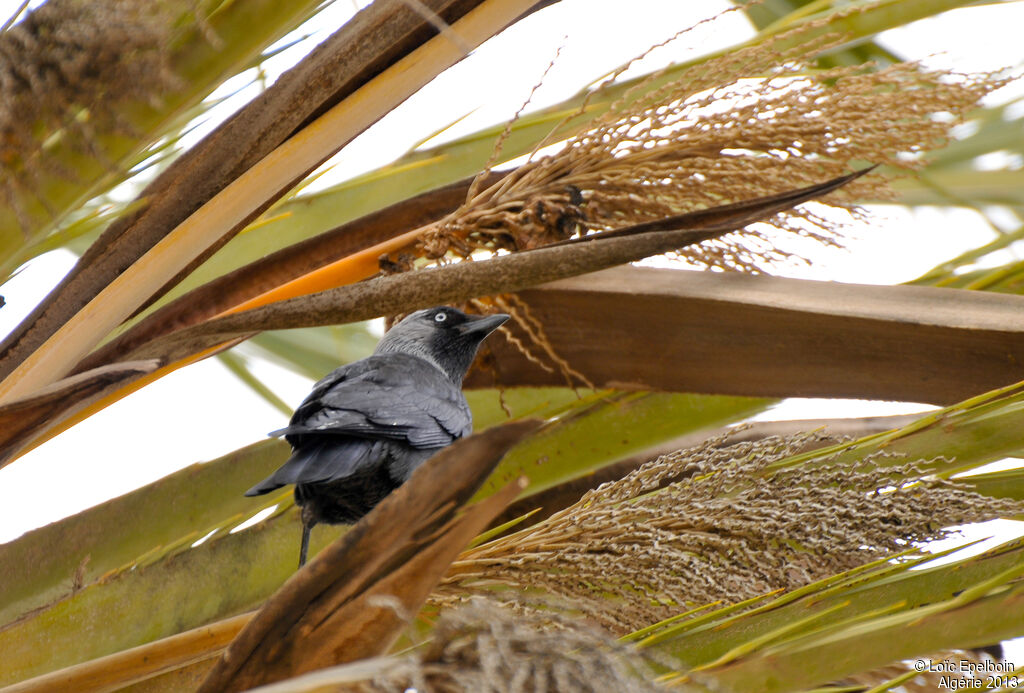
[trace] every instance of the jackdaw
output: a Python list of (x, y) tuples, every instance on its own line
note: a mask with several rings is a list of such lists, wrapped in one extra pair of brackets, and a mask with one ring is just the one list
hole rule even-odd
[(450, 307), (438, 307), (411, 313), (384, 335), (373, 355), (338, 368), (319, 381), (294, 414), (288, 426), (269, 435), (285, 437), (294, 452), (288, 461), (269, 477), (246, 492), (247, 497), (264, 494), (287, 484), (295, 484), (295, 499), (301, 510), (303, 527), (299, 565), (305, 564), (311, 528), (317, 523), (344, 524), (356, 522), (409, 477), (416, 468), (441, 449), (472, 431), (471, 411), (460, 387), (482, 341), (509, 318), (507, 314), (472, 316)]

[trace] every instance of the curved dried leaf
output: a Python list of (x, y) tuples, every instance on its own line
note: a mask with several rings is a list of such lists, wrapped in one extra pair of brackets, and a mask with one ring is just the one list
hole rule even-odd
[(116, 363), (95, 368), (57, 381), (35, 392), (31, 396), (5, 403), (0, 408), (0, 466), (5, 466), (23, 446), (79, 409), (113, 391), (135, 378), (155, 371), (161, 362), (155, 359)]
[(471, 181), (466, 180), (410, 198), (311, 238), (297, 243), (220, 277), (188, 293), (150, 315), (113, 340), (89, 355), (74, 368), (76, 372), (109, 362), (147, 342), (174, 331), (216, 316), (244, 302), (338, 259), (439, 219), (463, 202)]
[(710, 208), (639, 225), (640, 232), (628, 227), (606, 237), (600, 234), (571, 244), (545, 247), (474, 262), (464, 262), (439, 268), (387, 276), (281, 302), (216, 319), (178, 332), (132, 352), (134, 356), (155, 356), (172, 361), (237, 336), (270, 329), (284, 329), (334, 323), (343, 323), (505, 292), (630, 262), (723, 235), (805, 202), (826, 195), (872, 170), (867, 169), (822, 183), (751, 200)]

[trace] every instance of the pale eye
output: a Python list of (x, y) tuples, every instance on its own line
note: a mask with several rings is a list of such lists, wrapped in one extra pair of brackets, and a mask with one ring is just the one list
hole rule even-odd
[(447, 318), (447, 315), (444, 313), (437, 313), (434, 318), (435, 322), (440, 323), (444, 322)]

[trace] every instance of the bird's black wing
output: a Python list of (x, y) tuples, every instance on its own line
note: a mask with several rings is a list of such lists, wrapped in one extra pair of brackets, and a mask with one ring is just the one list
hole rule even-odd
[(471, 432), (472, 422), (471, 413), (460, 388), (432, 364), (410, 355), (394, 353), (374, 356), (339, 368), (320, 381), (294, 414), (288, 427), (272, 434), (285, 436), (294, 449), (292, 457), (272, 475), (248, 491), (246, 495), (260, 495), (286, 484), (305, 484), (329, 481), (366, 473), (378, 465), (387, 464), (389, 471), (397, 480), (406, 478), (413, 468), (436, 450)]
[(338, 369), (317, 384), (312, 392), (296, 411), (288, 427), (274, 434), (284, 435), (294, 444), (297, 438), (320, 435), (344, 435), (364, 438), (396, 440), (421, 449), (442, 447), (471, 432), (471, 414), (460, 388), (430, 363), (410, 355), (392, 353), (376, 355)]

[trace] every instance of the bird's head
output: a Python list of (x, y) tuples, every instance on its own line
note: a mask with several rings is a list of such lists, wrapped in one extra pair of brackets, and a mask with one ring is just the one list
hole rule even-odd
[(479, 346), (488, 335), (509, 319), (508, 314), (496, 314), (484, 316), (468, 315), (455, 308), (443, 306), (417, 311), (407, 316), (386, 333), (376, 348), (376, 353), (388, 353), (401, 352), (422, 358), (434, 364), (444, 372), (456, 383), (461, 383), (475, 356)]

